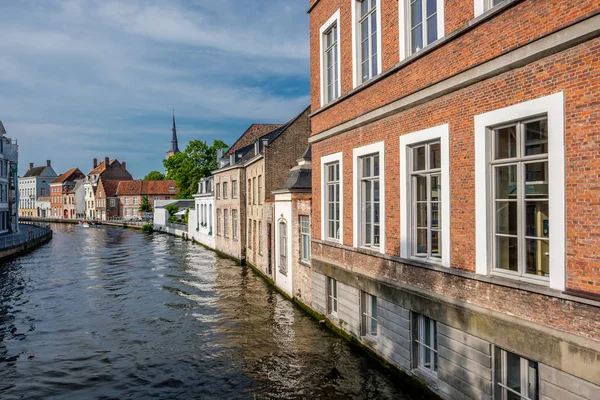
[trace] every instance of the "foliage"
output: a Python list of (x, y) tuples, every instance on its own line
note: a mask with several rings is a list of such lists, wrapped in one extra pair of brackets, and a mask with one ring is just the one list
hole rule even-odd
[(149, 200), (148, 196), (143, 196), (142, 199), (140, 206), (138, 209), (141, 212), (145, 213), (149, 213), (153, 212), (152, 206)]
[(168, 222), (171, 223), (180, 224), (181, 222), (181, 220), (176, 216), (169, 216), (168, 218)]
[(166, 178), (164, 174), (158, 171), (155, 170), (150, 172), (144, 177), (144, 180), (151, 181), (161, 181), (166, 179)]
[(143, 232), (152, 233), (154, 230), (154, 228), (152, 224), (146, 224), (142, 226), (142, 230)]
[(228, 147), (225, 143), (216, 139), (210, 147), (206, 142), (198, 140), (194, 140), (189, 143), (184, 152), (178, 153), (163, 161), (167, 173), (166, 177), (170, 180), (174, 180), (179, 190), (177, 197), (179, 199), (190, 199), (197, 190), (198, 183), (202, 177), (206, 177), (211, 175), (211, 171), (217, 169), (217, 151), (220, 149), (227, 149)]
[(186, 209), (183, 219), (184, 224), (186, 224), (187, 226), (188, 222), (190, 209), (191, 208)]
[(168, 211), (170, 216), (174, 216), (174, 214), (175, 214), (179, 211), (179, 207), (177, 205), (173, 204), (170, 204), (164, 207), (167, 211)]

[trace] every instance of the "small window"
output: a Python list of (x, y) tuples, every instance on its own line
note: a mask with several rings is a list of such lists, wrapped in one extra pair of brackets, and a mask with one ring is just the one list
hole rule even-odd
[(300, 217), (300, 232), (301, 240), (300, 244), (301, 250), (301, 261), (310, 261), (311, 254), (310, 231), (310, 217), (302, 215)]
[(415, 347), (416, 353), (414, 357), (416, 363), (416, 367), (425, 372), (432, 374), (437, 374), (438, 363), (437, 344), (437, 326), (435, 321), (423, 315), (418, 314), (414, 314), (416, 318), (415, 325)]
[(259, 205), (262, 204), (263, 200), (262, 189), (262, 177), (260, 174), (258, 177), (258, 203)]
[(227, 182), (223, 182), (222, 186), (223, 188), (223, 199), (227, 199), (228, 197), (228, 184)]
[(225, 209), (223, 212), (224, 218), (223, 225), (224, 229), (223, 229), (225, 238), (226, 237), (229, 237), (229, 210)]
[(287, 224), (284, 220), (279, 223), (279, 239), (280, 237), (279, 250), (280, 255), (279, 262), (279, 270), (282, 275), (287, 275), (288, 268), (287, 263)]
[(378, 331), (377, 314), (377, 297), (365, 292), (362, 292), (361, 299), (362, 323), (362, 336), (376, 336)]
[(409, 46), (411, 54), (419, 51), (430, 44), (434, 42), (442, 36), (440, 33), (444, 28), (437, 25), (443, 23), (438, 17), (443, 7), (443, 0), (430, 0), (426, 1), (416, 0), (407, 0), (409, 4), (408, 9), (409, 22), (408, 26), (409, 30), (408, 34), (410, 46)]
[(248, 201), (248, 205), (251, 205), (252, 203), (252, 196), (251, 183), (251, 179), (248, 179), (247, 192)]
[(337, 315), (338, 311), (338, 297), (337, 282), (335, 279), (328, 277), (327, 280), (327, 293), (328, 299), (327, 306), (327, 310), (329, 314)]
[(262, 248), (263, 237), (262, 232), (262, 221), (259, 221), (258, 224), (258, 251), (259, 255), (263, 255)]
[(248, 230), (247, 243), (247, 247), (251, 249), (252, 247), (252, 220), (248, 220)]
[(217, 235), (221, 236), (221, 211), (222, 210), (218, 209), (216, 211), (216, 219), (217, 227), (216, 225)]
[(239, 224), (238, 217), (238, 211), (236, 210), (232, 210), (232, 214), (233, 230), (233, 239), (238, 239), (238, 222)]
[(539, 396), (538, 369), (538, 363), (526, 359), (515, 354), (496, 347), (494, 353), (494, 399), (505, 400), (537, 400)]
[(220, 199), (220, 183), (217, 183), (216, 186), (216, 199)]
[(256, 205), (257, 203), (257, 192), (256, 181), (256, 177), (255, 177), (253, 178), (252, 179), (252, 186), (253, 196), (253, 200), (252, 204)]
[(238, 196), (238, 189), (237, 180), (234, 180), (231, 182), (232, 186), (232, 198), (237, 198)]

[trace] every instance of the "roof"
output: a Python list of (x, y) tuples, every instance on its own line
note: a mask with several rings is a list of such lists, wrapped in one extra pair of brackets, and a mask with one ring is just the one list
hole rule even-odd
[(297, 160), (297, 165), (289, 170), (286, 180), (280, 189), (281, 190), (288, 190), (292, 191), (297, 190), (308, 190), (312, 188), (312, 178), (311, 155), (311, 146), (309, 145), (301, 158)]
[(251, 144), (256, 140), (260, 138), (270, 132), (282, 126), (282, 124), (252, 124), (237, 140), (227, 151), (224, 155), (226, 157), (230, 155), (231, 153)]
[(3, 135), (7, 133), (1, 120), (0, 121), (0, 135)]
[[(88, 173), (88, 175), (95, 175), (100, 174), (106, 170), (106, 168), (105, 161), (102, 161), (98, 166)], [(113, 159), (109, 161), (109, 165), (112, 165), (116, 160), (117, 159)]]
[(30, 177), (34, 177), (39, 176), (43, 173), (46, 168), (46, 166), (42, 166), (40, 167), (35, 167), (31, 168), (28, 170), (27, 171), (23, 177), (25, 178)]
[(105, 195), (108, 199), (110, 197), (115, 197), (119, 184), (123, 181), (113, 180), (101, 180), (104, 189)]
[(51, 184), (61, 184), (67, 181), (71, 180), (73, 179), (70, 179), (75, 177), (75, 175), (79, 175), (83, 176), (83, 173), (77, 168), (72, 168), (60, 175), (51, 182)]
[(115, 195), (176, 195), (179, 191), (176, 185), (175, 181), (170, 180), (158, 181), (135, 180), (131, 181), (120, 181)]
[(42, 202), (43, 201), (50, 202), (51, 200), (51, 196), (42, 196), (38, 197), (36, 201)]

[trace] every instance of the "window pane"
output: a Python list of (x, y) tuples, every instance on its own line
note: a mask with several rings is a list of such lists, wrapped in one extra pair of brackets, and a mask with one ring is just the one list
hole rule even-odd
[(517, 238), (508, 237), (504, 237), (496, 236), (496, 268), (514, 271), (518, 271), (518, 257)]
[(411, 11), (411, 28), (415, 27), (422, 22), (422, 7), (421, 0), (416, 0), (410, 5)]
[(431, 253), (432, 257), (441, 257), (442, 253), (441, 252), (442, 245), (441, 247), (441, 232), (437, 231), (431, 231)]
[(437, 15), (434, 15), (427, 19), (427, 44), (429, 44), (437, 40), (438, 39), (437, 26)]
[(504, 234), (517, 235), (517, 202), (510, 202), (498, 201), (495, 203), (496, 207), (496, 233)]
[(440, 179), (440, 175), (431, 175), (430, 184), (431, 193), (430, 194), (430, 200), (433, 201), (439, 201), (440, 199), (440, 190), (441, 186)]
[(417, 228), (426, 228), (427, 226), (427, 204), (425, 203), (418, 203), (416, 206), (416, 219), (415, 223)]
[(531, 163), (525, 164), (525, 177), (526, 181), (525, 194), (527, 198), (536, 197), (548, 198), (548, 162), (537, 162), (535, 163)]
[(441, 147), (440, 143), (433, 143), (429, 145), (430, 154), (429, 163), (429, 167), (430, 169), (434, 169), (441, 168)]
[(548, 153), (548, 133), (547, 120), (541, 120), (524, 124), (525, 146), (525, 155), (527, 156)]
[(440, 203), (436, 202), (432, 202), (431, 205), (431, 228), (434, 229), (440, 229), (441, 227), (441, 220), (440, 216), (441, 216), (439, 208), (440, 208)]
[(425, 169), (425, 146), (421, 146), (413, 149), (413, 171), (420, 171)]
[(371, 175), (371, 157), (364, 157), (363, 160), (363, 177), (370, 177)]
[(374, 168), (374, 172), (373, 176), (379, 176), (379, 155), (374, 155), (373, 158), (374, 162), (373, 160)]
[(437, 9), (437, 0), (427, 0), (427, 8), (426, 13), (427, 17), (429, 17), (436, 13)]
[(528, 274), (532, 274), (540, 276), (549, 276), (549, 242), (546, 240), (536, 240), (526, 239), (526, 252), (527, 260), (526, 271)]
[(516, 199), (517, 194), (516, 171), (517, 166), (513, 164), (514, 165), (502, 166), (495, 168), (496, 188), (495, 199)]
[(425, 254), (426, 256), (428, 252), (427, 241), (427, 230), (425, 229), (417, 229), (417, 246), (416, 253), (421, 255)]
[(371, 323), (371, 334), (376, 336), (377, 332), (377, 297), (375, 296), (370, 296), (371, 298), (371, 318), (372, 316)]
[(528, 377), (528, 392), (527, 394), (530, 399), (538, 399), (538, 389), (537, 385), (538, 379), (538, 365), (536, 362), (528, 361), (528, 369), (527, 373)]
[(423, 47), (422, 29), (422, 25), (417, 26), (419, 27), (414, 28), (411, 32), (411, 52), (416, 52), (420, 51)]
[(521, 371), (520, 364), (521, 358), (517, 355), (506, 351), (506, 360), (507, 380), (506, 385), (517, 393), (521, 393)]
[(416, 197), (417, 202), (418, 201), (426, 201), (427, 199), (427, 180), (426, 176), (422, 176), (420, 175), (414, 177)]
[(509, 127), (495, 130), (495, 159), (498, 160), (499, 159), (512, 158), (517, 156), (517, 147), (516, 130), (516, 126)]
[(526, 202), (526, 236), (549, 238), (549, 223), (548, 216), (549, 212), (548, 205), (548, 201)]

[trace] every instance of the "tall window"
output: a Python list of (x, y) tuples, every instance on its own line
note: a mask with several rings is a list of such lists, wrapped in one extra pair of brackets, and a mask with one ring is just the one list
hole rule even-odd
[(337, 315), (338, 309), (338, 299), (337, 282), (335, 279), (328, 277), (327, 280), (327, 297), (328, 295), (327, 307), (328, 313), (331, 314)]
[(279, 256), (280, 254), (279, 263), (279, 270), (281, 274), (286, 275), (288, 270), (287, 263), (287, 224), (284, 220), (279, 223)]
[(216, 210), (217, 228), (217, 235), (221, 235), (221, 210), (219, 209)]
[(238, 196), (238, 191), (237, 180), (232, 180), (231, 184), (232, 188), (231, 187), (232, 193), (232, 198), (237, 198)]
[(365, 156), (359, 158), (360, 190), (360, 209), (361, 231), (360, 230), (361, 245), (367, 247), (374, 247), (378, 248), (380, 244), (380, 179), (379, 181), (380, 170), (379, 153)]
[(258, 177), (258, 204), (262, 204), (263, 199), (262, 198), (262, 177), (260, 174)]
[(252, 220), (248, 220), (248, 229), (247, 242), (247, 246), (248, 248), (252, 248)]
[[(253, 222), (253, 237), (256, 242), (257, 239), (257, 234), (256, 232), (257, 224), (255, 219)], [(260, 244), (260, 240), (259, 238), (259, 242)], [(255, 243), (252, 244), (255, 245)]]
[(223, 227), (224, 235), (225, 237), (229, 237), (229, 210), (225, 209), (226, 210), (223, 210), (224, 219), (223, 222)]
[(438, 12), (443, 6), (442, 0), (409, 0), (409, 25), (410, 27), (409, 38), (411, 53), (416, 53), (439, 38), (438, 19)]
[(248, 179), (247, 192), (248, 201), (248, 205), (250, 205), (252, 201), (252, 196), (251, 183), (251, 179)]
[(216, 186), (216, 199), (220, 199), (220, 183), (217, 183)]
[(538, 372), (538, 363), (531, 361), (512, 353), (495, 347), (494, 355), (494, 398), (500, 400), (517, 400), (522, 399), (531, 400), (538, 399), (539, 395)]
[(301, 261), (309, 261), (310, 259), (310, 217), (302, 215), (300, 217), (300, 232), (301, 240), (300, 244), (301, 249), (300, 254), (301, 252)]
[(358, 68), (359, 66), (360, 79), (359, 83), (365, 82), (375, 76), (379, 73), (378, 58), (378, 19), (377, 0), (365, 0), (357, 3), (358, 28), (359, 36), (358, 35), (359, 44), (358, 49), (359, 59)]
[(232, 226), (233, 234), (233, 239), (237, 239), (238, 237), (238, 211), (236, 210), (232, 210), (232, 218), (233, 228)]
[(336, 99), (340, 96), (339, 89), (339, 68), (338, 29), (337, 21), (329, 27), (327, 31), (323, 33), (323, 38), (324, 52), (323, 56), (324, 70), (322, 73), (324, 74), (324, 89), (325, 98), (324, 104), (328, 103)]
[(415, 325), (415, 347), (416, 353), (414, 358), (416, 362), (416, 366), (423, 371), (433, 374), (437, 374), (438, 361), (437, 346), (437, 330), (436, 321), (433, 320), (423, 315), (415, 314), (416, 318)]
[(494, 225), (493, 256), (494, 269), (520, 276), (549, 277), (549, 236), (548, 155), (548, 121), (545, 117), (515, 123), (498, 127), (492, 130), (491, 169), (491, 179), (493, 190), (493, 199), (492, 204)]
[(257, 196), (256, 181), (256, 177), (252, 178), (252, 185), (253, 199), (253, 203), (251, 204), (257, 204)]
[(365, 292), (361, 292), (361, 301), (362, 323), (362, 334), (369, 336), (377, 336), (377, 297)]
[(262, 221), (259, 221), (258, 224), (258, 252), (261, 256), (262, 254), (262, 243), (263, 239), (262, 230)]
[(223, 190), (223, 199), (227, 199), (228, 197), (228, 184), (227, 182), (223, 182), (222, 186)]
[(441, 148), (439, 140), (419, 145), (411, 147), (411, 185), (412, 207), (411, 211), (412, 231), (412, 256), (430, 259), (440, 259), (442, 255), (441, 210)]
[(325, 166), (326, 176), (326, 224), (326, 238), (340, 240), (340, 162), (333, 162)]
[(209, 234), (212, 235), (213, 227), (213, 212), (212, 214), (213, 207), (211, 203), (209, 206)]

